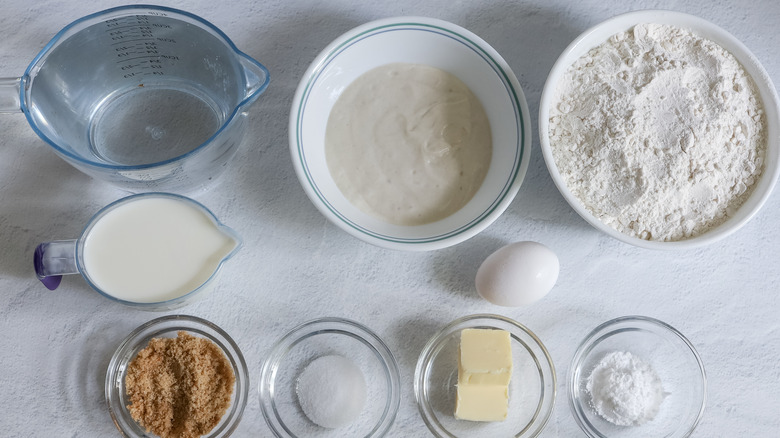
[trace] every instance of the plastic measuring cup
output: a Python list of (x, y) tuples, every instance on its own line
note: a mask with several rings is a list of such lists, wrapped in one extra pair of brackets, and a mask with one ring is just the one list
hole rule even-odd
[(237, 49), (224, 33), (210, 23), (190, 13), (161, 6), (134, 5), (113, 8), (84, 17), (68, 25), (55, 36), (33, 60), (22, 77), (0, 79), (0, 112), (23, 112), (33, 130), (70, 164), (94, 178), (108, 181), (130, 191), (198, 191), (221, 174), (242, 141), (247, 109), (267, 87), (270, 75), (263, 65)]
[(240, 237), (230, 228), (220, 223), (210, 210), (190, 198), (174, 194), (153, 192), (134, 195), (119, 200), (105, 207), (93, 216), (78, 239), (46, 242), (39, 244), (34, 253), (34, 266), (36, 274), (46, 287), (54, 291), (60, 284), (62, 275), (81, 274), (92, 288), (110, 299), (132, 306), (152, 310), (166, 310), (179, 307), (212, 290), (223, 263), (234, 255), (242, 245)]

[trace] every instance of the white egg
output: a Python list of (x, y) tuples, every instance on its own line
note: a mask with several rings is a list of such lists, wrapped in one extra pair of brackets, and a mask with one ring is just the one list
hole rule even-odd
[(488, 301), (499, 306), (514, 307), (532, 304), (546, 295), (552, 288), (557, 280), (559, 272), (559, 261), (556, 255), (546, 246), (536, 242), (525, 241), (510, 244), (501, 248), (486, 258), (478, 270), (476, 276), (476, 287), (479, 294)]

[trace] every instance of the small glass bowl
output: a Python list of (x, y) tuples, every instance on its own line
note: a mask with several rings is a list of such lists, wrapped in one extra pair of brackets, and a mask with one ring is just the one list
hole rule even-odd
[[(272, 349), (263, 364), (259, 389), (261, 409), (268, 425), (277, 437), (381, 437), (387, 433), (395, 419), (400, 403), (400, 374), (394, 355), (377, 335), (361, 324), (341, 318), (322, 318), (307, 322), (296, 327), (280, 339)], [(327, 355), (339, 355), (351, 360), (360, 368), (366, 381), (367, 395), (365, 404), (358, 418), (346, 426), (334, 429), (323, 428), (310, 421), (303, 412), (298, 402), (296, 391), (297, 378), (306, 366), (315, 359)]]
[[(652, 318), (640, 316), (626, 316), (607, 321), (594, 329), (582, 342), (574, 355), (569, 372), (569, 403), (577, 422), (586, 435), (593, 438), (688, 437), (696, 427), (704, 411), (706, 395), (706, 376), (700, 357), (691, 343), (677, 330), (665, 323)], [(612, 351), (627, 351), (641, 359), (654, 369), (661, 381), (666, 395), (655, 418), (640, 426), (617, 426), (600, 417), (591, 406), (591, 397), (586, 387), (590, 374), (604, 356)]]
[[(541, 433), (550, 418), (554, 405), (557, 387), (556, 374), (551, 357), (538, 337), (527, 328), (513, 320), (498, 315), (478, 314), (457, 319), (445, 327), (430, 340), (422, 350), (415, 370), (414, 387), (418, 407), (424, 421), (432, 433), (438, 437), (536, 437)], [(458, 354), (461, 330), (470, 328), (506, 330), (510, 333), (512, 342), (513, 372), (510, 382), (508, 414), (506, 420), (499, 422), (475, 422), (455, 419), (454, 413), (458, 372)]]
[(109, 411), (115, 425), (124, 437), (152, 437), (157, 436), (149, 433), (133, 419), (126, 407), (131, 403), (125, 389), (125, 378), (129, 363), (148, 343), (152, 338), (175, 338), (180, 330), (195, 336), (205, 338), (215, 343), (223, 352), (232, 366), (235, 377), (235, 385), (230, 406), (217, 426), (204, 436), (208, 438), (227, 437), (231, 435), (240, 421), (247, 402), (249, 385), (247, 365), (237, 345), (222, 329), (210, 322), (197, 317), (184, 315), (169, 315), (149, 321), (136, 329), (122, 342), (113, 355), (108, 367), (105, 386), (105, 393)]

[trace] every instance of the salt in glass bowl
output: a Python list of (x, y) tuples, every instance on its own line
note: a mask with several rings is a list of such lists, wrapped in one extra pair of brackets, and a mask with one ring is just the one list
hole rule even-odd
[[(652, 437), (675, 438), (688, 437), (694, 430), (703, 415), (706, 398), (706, 377), (704, 367), (694, 346), (678, 331), (669, 325), (656, 319), (642, 316), (627, 316), (611, 320), (600, 325), (584, 338), (573, 357), (568, 377), (568, 393), (570, 406), (576, 421), (585, 434), (592, 438), (639, 438)], [(592, 400), (587, 387), (587, 382), (593, 370), (604, 356), (615, 351), (627, 351), (651, 366), (660, 378), (666, 396), (661, 404), (657, 415), (651, 420), (639, 426), (616, 426), (597, 414), (591, 404)]]
[(180, 330), (191, 335), (207, 339), (215, 343), (225, 355), (232, 367), (235, 378), (235, 384), (229, 407), (218, 424), (204, 438), (223, 438), (231, 435), (241, 420), (248, 398), (249, 380), (247, 366), (241, 351), (231, 337), (215, 324), (197, 317), (184, 315), (170, 315), (152, 320), (140, 326), (128, 335), (119, 346), (111, 358), (106, 375), (105, 388), (105, 395), (109, 411), (114, 423), (122, 435), (129, 438), (142, 437), (155, 437), (156, 435), (149, 433), (133, 419), (127, 407), (131, 403), (125, 388), (125, 379), (129, 364), (139, 351), (145, 348), (152, 338), (175, 338)]
[[(372, 437), (382, 437), (388, 432), (394, 421), (400, 404), (400, 374), (395, 358), (387, 346), (374, 332), (357, 322), (340, 318), (329, 317), (312, 320), (297, 326), (279, 340), (272, 349), (263, 363), (259, 388), (261, 410), (268, 426), (276, 437), (292, 438), (297, 437), (334, 438), (347, 436)], [(341, 427), (332, 429), (321, 427), (309, 420), (300, 407), (296, 392), (297, 379), (306, 366), (318, 357), (337, 355), (350, 360), (361, 370), (367, 386), (366, 401), (358, 417), (350, 423)]]
[[(670, 250), (688, 249), (703, 246), (727, 237), (745, 225), (760, 209), (769, 197), (780, 172), (780, 100), (769, 76), (758, 60), (745, 45), (725, 30), (701, 18), (683, 13), (660, 10), (646, 10), (626, 13), (607, 20), (583, 32), (564, 50), (550, 71), (540, 99), (539, 116), (539, 134), (542, 153), (552, 179), (563, 197), (578, 214), (595, 228), (620, 241), (643, 248)], [(550, 110), (555, 101), (556, 88), (568, 68), (591, 49), (603, 43), (611, 36), (628, 30), (641, 23), (653, 23), (670, 25), (688, 29), (694, 33), (715, 42), (728, 51), (739, 61), (755, 83), (763, 104), (767, 125), (767, 147), (763, 173), (750, 196), (738, 210), (724, 223), (698, 236), (678, 241), (661, 241), (645, 240), (625, 234), (604, 223), (591, 213), (568, 188), (555, 163), (549, 136), (549, 118)]]
[[(414, 390), (418, 407), (424, 421), (435, 437), (507, 437), (526, 438), (539, 436), (550, 419), (556, 398), (557, 384), (555, 369), (551, 357), (540, 339), (526, 327), (513, 320), (502, 316), (489, 314), (478, 314), (457, 319), (449, 324), (431, 338), (420, 354), (415, 371)], [(472, 329), (499, 329), (508, 331), (511, 337), (513, 369), (509, 390), (509, 404), (507, 418), (499, 422), (475, 422), (455, 419), (454, 415), (458, 369), (458, 355), (461, 330)]]
[[(520, 84), (506, 61), (487, 43), (466, 29), (446, 21), (421, 17), (393, 17), (370, 22), (349, 31), (332, 42), (314, 60), (303, 76), (294, 96), (289, 122), (289, 145), (293, 164), (300, 183), (314, 206), (331, 222), (349, 234), (371, 244), (386, 248), (418, 251), (439, 249), (459, 243), (477, 234), (496, 220), (511, 203), (523, 180), (529, 163), (532, 138), (529, 112)], [(325, 159), (325, 131), (331, 109), (346, 87), (365, 72), (389, 63), (421, 64), (438, 68), (454, 75), (467, 85), (480, 101), (486, 112), (491, 126), (492, 144), (492, 158), (485, 179), (471, 200), (452, 215), (434, 222), (413, 226), (395, 225), (362, 211), (346, 198), (333, 180)]]

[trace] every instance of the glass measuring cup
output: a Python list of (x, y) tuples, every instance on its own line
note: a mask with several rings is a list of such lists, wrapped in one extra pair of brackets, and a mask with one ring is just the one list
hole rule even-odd
[(34, 253), (34, 267), (38, 278), (48, 289), (53, 290), (59, 286), (63, 274), (81, 274), (91, 287), (106, 297), (124, 304), (149, 310), (166, 310), (179, 307), (213, 289), (221, 266), (239, 250), (242, 244), (240, 237), (230, 228), (220, 223), (210, 210), (196, 201), (176, 194), (151, 192), (129, 196), (106, 206), (93, 216), (78, 239), (46, 242), (39, 244)]
[(130, 191), (196, 191), (204, 187), (221, 173), (235, 153), (243, 137), (247, 109), (267, 87), (270, 75), (263, 65), (237, 49), (224, 33), (210, 23), (190, 13), (161, 6), (134, 5), (113, 8), (84, 17), (68, 25), (55, 36), (33, 60), (22, 77), (0, 79), (0, 113), (23, 112), (33, 130), (70, 164), (94, 178), (108, 181)]

